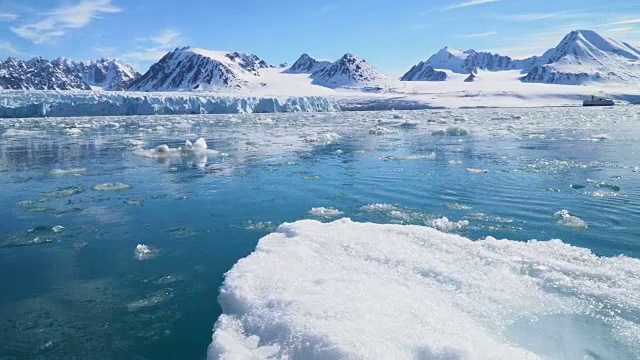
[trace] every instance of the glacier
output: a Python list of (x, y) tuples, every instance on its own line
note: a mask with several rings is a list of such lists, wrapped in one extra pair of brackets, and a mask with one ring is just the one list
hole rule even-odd
[(522, 242), (489, 237), (476, 241), (423, 226), (362, 223), (342, 219), (329, 223), (307, 220), (282, 224), (276, 232), (261, 239), (253, 253), (240, 261), (227, 273), (218, 299), (223, 311), (216, 324), (208, 352), (208, 359), (536, 359), (563, 358), (630, 359), (640, 357), (640, 327), (636, 321), (639, 312), (640, 260), (627, 257), (597, 257), (588, 249), (571, 246), (559, 240)]
[(198, 114), (265, 113), (296, 112), (331, 112), (340, 110), (338, 103), (334, 99), (320, 96), (263, 96), (180, 93), (107, 92), (106, 92), (77, 91), (0, 91), (0, 118), (56, 117), (87, 116), (159, 115)]

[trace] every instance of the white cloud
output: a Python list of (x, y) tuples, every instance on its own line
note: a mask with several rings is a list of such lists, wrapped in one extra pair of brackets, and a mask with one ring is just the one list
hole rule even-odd
[(3, 56), (9, 55), (11, 56), (21, 54), (21, 52), (10, 43), (5, 41), (0, 41), (0, 54), (3, 54)]
[(99, 18), (99, 14), (117, 13), (123, 10), (111, 4), (112, 0), (82, 0), (74, 5), (63, 6), (46, 12), (37, 21), (23, 24), (23, 25), (10, 28), (14, 33), (37, 44), (47, 42), (57, 37), (62, 36), (72, 29), (78, 29), (87, 25), (93, 20)]
[(19, 15), (12, 13), (0, 13), (0, 22), (11, 22), (17, 20), (19, 17)]
[(631, 19), (619, 21), (608, 23), (608, 25), (616, 25), (633, 24), (640, 23), (640, 18), (636, 19)]
[(172, 46), (180, 36), (181, 35), (178, 31), (170, 29), (169, 29), (164, 30), (164, 31), (152, 38), (153, 42), (154, 42), (159, 46)]
[(498, 2), (504, 0), (467, 0), (469, 1), (465, 1), (457, 3), (452, 4), (444, 8), (444, 10), (448, 10), (461, 8), (480, 5), (485, 4)]
[(542, 13), (529, 13), (507, 14), (494, 14), (492, 17), (497, 20), (513, 22), (528, 22), (546, 20), (557, 20), (576, 19), (593, 16), (593, 12), (570, 12), (562, 11), (564, 12)]
[(631, 32), (634, 30), (633, 27), (622, 27), (620, 28), (615, 28), (609, 29), (605, 32), (612, 33), (620, 33)]
[(138, 44), (135, 49), (124, 54), (123, 57), (127, 61), (138, 64), (142, 62), (156, 62), (168, 52), (179, 45), (182, 35), (179, 31), (172, 29), (166, 29), (155, 35), (147, 38), (140, 38), (136, 40)]
[(495, 31), (491, 31), (489, 32), (478, 33), (462, 35), (458, 36), (460, 38), (479, 38), (497, 35), (499, 33)]

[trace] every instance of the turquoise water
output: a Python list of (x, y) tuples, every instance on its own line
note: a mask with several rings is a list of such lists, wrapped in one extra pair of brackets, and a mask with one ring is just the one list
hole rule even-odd
[[(559, 238), (572, 245), (588, 248), (598, 255), (640, 257), (640, 111), (633, 106), (613, 109), (481, 110), (259, 115), (37, 119), (0, 120), (0, 311), (0, 358), (187, 359), (205, 357), (213, 325), (221, 312), (216, 299), (225, 272), (254, 249), (259, 238), (274, 230), (280, 223), (312, 218), (326, 221), (345, 216), (357, 221), (429, 225), (444, 216), (460, 225), (444, 229), (476, 240), (488, 236), (518, 240)], [(175, 149), (202, 136), (214, 152), (150, 158), (146, 151), (164, 143)], [(585, 222), (587, 227), (563, 223), (553, 214), (564, 209)], [(129, 188), (111, 191), (94, 190), (94, 186), (113, 182), (128, 184)], [(343, 213), (325, 217), (308, 212), (315, 207), (334, 208)], [(152, 247), (148, 256), (135, 254), (138, 243)], [(388, 204), (373, 212), (370, 204)]]

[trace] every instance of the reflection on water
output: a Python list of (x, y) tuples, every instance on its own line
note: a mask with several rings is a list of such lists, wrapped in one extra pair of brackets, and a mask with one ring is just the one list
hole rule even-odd
[[(427, 225), (476, 239), (490, 235), (518, 240), (562, 238), (565, 242), (592, 249), (596, 254), (640, 256), (640, 145), (639, 114), (634, 107), (611, 110), (587, 109), (440, 111), (323, 114), (161, 116), (112, 118), (18, 119), (0, 121), (0, 274), (0, 354), (0, 358), (202, 358), (210, 341), (211, 328), (220, 312), (215, 299), (225, 271), (253, 250), (258, 239), (284, 222), (310, 217), (327, 221), (343, 215), (359, 221)], [(200, 137), (205, 138), (210, 153), (178, 152), (169, 156), (136, 156), (136, 152), (151, 150), (163, 144), (175, 150)], [(555, 214), (563, 210), (585, 222), (587, 227), (562, 226)]]

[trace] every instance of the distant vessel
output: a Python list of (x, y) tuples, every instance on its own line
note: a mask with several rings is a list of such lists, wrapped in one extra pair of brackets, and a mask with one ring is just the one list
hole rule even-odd
[(613, 100), (601, 98), (593, 96), (592, 95), (591, 99), (585, 100), (583, 102), (583, 106), (613, 106), (614, 104)]

